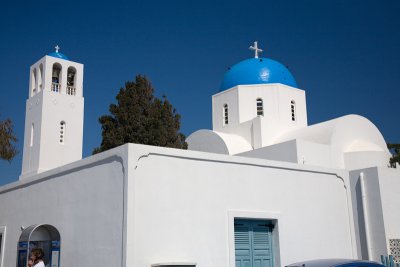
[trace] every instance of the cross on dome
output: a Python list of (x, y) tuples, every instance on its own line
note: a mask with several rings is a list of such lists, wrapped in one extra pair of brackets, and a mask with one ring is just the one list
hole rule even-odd
[(258, 43), (256, 40), (254, 43), (254, 46), (250, 46), (249, 48), (250, 50), (254, 50), (255, 54), (255, 58), (258, 58), (259, 54), (259, 53), (263, 52), (263, 50), (259, 48), (258, 47)]
[(56, 52), (57, 53), (58, 53), (60, 49), (61, 48), (57, 45), (55, 46)]

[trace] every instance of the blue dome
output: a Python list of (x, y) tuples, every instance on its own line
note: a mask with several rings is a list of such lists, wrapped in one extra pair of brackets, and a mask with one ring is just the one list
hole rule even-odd
[(63, 59), (65, 60), (69, 60), (69, 58), (65, 55), (59, 52), (53, 52), (49, 54), (48, 55), (50, 56)]
[(222, 82), (220, 87), (220, 91), (228, 89), (238, 85), (261, 84), (281, 83), (289, 86), (297, 88), (297, 84), (293, 76), (290, 72), (285, 66), (278, 62), (274, 60), (266, 58), (251, 58), (242, 61), (236, 64), (229, 69), (225, 74)]

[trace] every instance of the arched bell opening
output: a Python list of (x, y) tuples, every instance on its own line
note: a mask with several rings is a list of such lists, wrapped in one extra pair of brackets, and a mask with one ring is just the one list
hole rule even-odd
[(46, 266), (59, 267), (60, 255), (60, 236), (59, 232), (55, 227), (51, 225), (44, 224), (42, 225), (32, 225), (22, 231), (18, 244), (17, 263), (17, 267), (26, 267), (28, 263), (28, 259), (30, 255), (31, 250), (35, 248), (40, 248), (44, 251), (44, 256), (43, 260)]
[(62, 67), (59, 63), (55, 63), (53, 64), (52, 75), (52, 82), (51, 91), (56, 92), (60, 92), (61, 86), (60, 88), (61, 82), (61, 73)]
[(76, 69), (73, 67), (69, 67), (67, 71), (67, 91), (66, 91), (68, 95), (75, 95), (76, 93)]
[(41, 91), (43, 88), (43, 83), (42, 85), (43, 79), (43, 64), (40, 64), (39, 67), (38, 83), (38, 91)]
[(31, 85), (32, 95), (36, 94), (37, 92), (37, 72), (36, 68), (34, 68), (31, 75)]

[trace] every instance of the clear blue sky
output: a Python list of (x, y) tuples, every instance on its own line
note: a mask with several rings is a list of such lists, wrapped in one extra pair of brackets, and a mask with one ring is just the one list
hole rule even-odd
[(25, 102), (28, 96), (29, 67), (46, 54), (53, 52), (56, 43), (71, 60), (85, 64), (84, 81), (85, 111), (83, 156), (87, 157), (101, 141), (101, 130), (98, 117), (108, 112), (108, 105), (113, 102), (120, 87), (140, 73), (150, 77), (158, 96), (165, 94), (182, 116), (182, 131), (187, 135), (201, 128), (211, 128), (211, 95), (217, 92), (227, 67), (254, 55), (248, 48), (256, 39), (265, 51), (262, 55), (279, 61), (289, 67), (300, 88), (306, 90), (309, 125), (348, 114), (358, 114), (369, 118), (381, 131), (388, 142), (400, 142), (399, 114), (400, 54), (400, 1), (364, 0), (307, 1), (303, 0), (257, 1), (219, 0), (185, 1), (66, 1), (7, 1), (2, 3), (0, 10), (0, 77), (1, 85), (0, 120), (9, 117), (14, 121), (20, 153), (10, 164), (4, 161), (0, 161), (0, 185), (18, 179), (21, 170), (25, 109)]

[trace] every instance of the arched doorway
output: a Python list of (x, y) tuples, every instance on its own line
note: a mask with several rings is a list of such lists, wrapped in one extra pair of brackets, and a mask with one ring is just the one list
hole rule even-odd
[(32, 225), (22, 231), (18, 244), (17, 267), (27, 267), (27, 260), (29, 256), (30, 252), (33, 248), (41, 248), (44, 252), (44, 261), (46, 266), (53, 267), (59, 267), (60, 253), (60, 235), (58, 231), (54, 226), (50, 225), (42, 224), (44, 225)]

